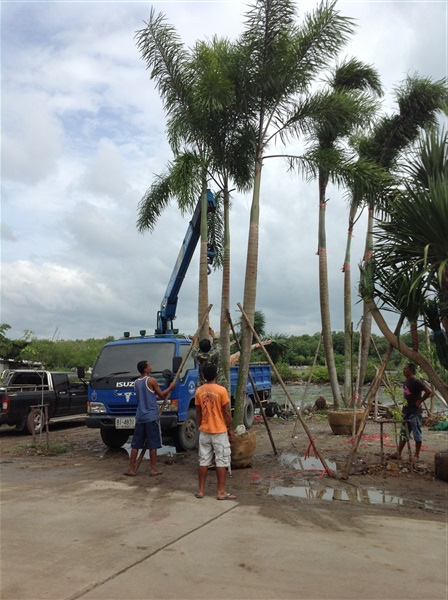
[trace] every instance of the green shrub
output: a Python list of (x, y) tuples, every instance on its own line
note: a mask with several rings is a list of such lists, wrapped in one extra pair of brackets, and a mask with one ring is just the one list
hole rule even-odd
[[(279, 362), (275, 366), (279, 374), (283, 381), (293, 381), (301, 379), (301, 375), (292, 369), (287, 363)], [(272, 372), (272, 382), (279, 382), (274, 372)]]
[(312, 382), (315, 383), (328, 383), (329, 381), (329, 376), (327, 367), (323, 366), (316, 366), (313, 373), (312, 378)]

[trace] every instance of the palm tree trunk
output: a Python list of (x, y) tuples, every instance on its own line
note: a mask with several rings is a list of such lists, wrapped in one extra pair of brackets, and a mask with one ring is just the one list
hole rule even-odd
[[(352, 387), (353, 383), (352, 363), (353, 345), (352, 305), (351, 288), (351, 245), (353, 232), (354, 222), (357, 206), (352, 199), (349, 218), (349, 226), (347, 234), (345, 255), (343, 268), (344, 278), (344, 393), (345, 405), (349, 405), (352, 399), (353, 391)], [(353, 400), (355, 404), (358, 397), (354, 396)]]
[[(251, 324), (253, 325), (256, 299), (256, 291), (258, 260), (259, 220), (259, 203), (262, 168), (262, 157), (257, 157), (255, 168), (254, 183), (250, 218), (248, 242), (243, 305), (244, 310)], [(243, 417), (246, 398), (246, 386), (249, 370), (252, 341), (252, 331), (244, 318), (241, 324), (241, 351), (239, 363), (239, 370), (237, 386), (235, 394), (235, 402), (233, 418), (233, 426), (234, 428), (243, 423)]]
[[(205, 172), (202, 181), (202, 196), (201, 211), (200, 234), (200, 254), (199, 277), (198, 304), (198, 324), (201, 324), (203, 317), (207, 310), (209, 305), (208, 298), (208, 272), (207, 249), (208, 230), (207, 223), (207, 184)], [(208, 336), (209, 321), (207, 318), (199, 335), (199, 340)]]
[(322, 329), (323, 343), (332, 392), (334, 405), (337, 410), (340, 406), (340, 391), (338, 382), (334, 357), (330, 313), (326, 244), (325, 215), (326, 204), (325, 195), (327, 184), (327, 179), (320, 172), (319, 177), (319, 215), (318, 238), (319, 274), (319, 286), (320, 306)]
[(227, 315), (230, 314), (230, 228), (229, 224), (230, 214), (230, 195), (226, 181), (224, 187), (224, 251), (223, 264), (220, 325), (220, 339), (222, 351), (220, 359), (221, 361), (221, 371), (226, 381), (226, 386), (230, 397), (230, 325)]
[[(363, 318), (361, 326), (361, 331), (360, 350), (358, 362), (358, 369), (355, 393), (359, 395), (364, 382), (367, 365), (368, 356), (370, 344), (372, 321), (372, 316), (366, 305), (364, 300), (364, 307)], [(365, 264), (372, 260), (374, 247), (373, 238), (374, 212), (373, 206), (370, 206), (368, 216), (368, 223), (366, 237), (366, 241), (364, 257), (363, 258)]]

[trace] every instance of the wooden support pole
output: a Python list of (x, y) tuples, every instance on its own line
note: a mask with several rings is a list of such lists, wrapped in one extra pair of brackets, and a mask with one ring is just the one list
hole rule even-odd
[[(188, 349), (184, 356), (180, 366), (174, 377), (173, 382), (176, 383), (179, 378), (183, 368), (191, 352), (193, 344), (191, 344)], [(207, 309), (203, 316), (201, 323), (198, 328), (194, 335), (198, 335), (208, 317), (210, 311), (213, 305), (211, 303)], [(137, 459), (135, 467), (135, 472), (137, 472), (147, 448), (145, 443)], [(159, 408), (159, 415), (162, 413), (170, 397), (171, 391), (165, 398)]]
[[(274, 364), (265, 347), (261, 345), (261, 347), (269, 363), (285, 393), (290, 403), (292, 408), (303, 427), (317, 456), (321, 462), (325, 470), (330, 477), (335, 477), (335, 473), (329, 468), (312, 435), (300, 412), (291, 397), (283, 381)], [(241, 304), (237, 304), (245, 320), (256, 340), (261, 344), (261, 342), (257, 334), (247, 316)]]
[[(265, 413), (256, 388), (255, 383), (251, 374), (249, 370), (248, 376), (249, 374), (250, 383), (251, 383), (254, 394), (255, 399), (258, 406), (262, 415), (263, 420), (271, 443), (274, 452), (274, 456), (278, 454), (272, 435)], [(241, 351), (241, 347), (238, 339), (235, 332), (230, 313), (227, 308), (227, 318), (233, 334), (238, 350)]]

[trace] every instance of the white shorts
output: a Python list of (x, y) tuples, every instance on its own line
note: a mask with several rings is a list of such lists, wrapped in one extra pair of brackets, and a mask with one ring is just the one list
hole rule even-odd
[(214, 456), (216, 467), (223, 467), (227, 468), (230, 466), (231, 458), (231, 448), (227, 432), (216, 434), (211, 434), (200, 431), (199, 438), (199, 466), (211, 466)]

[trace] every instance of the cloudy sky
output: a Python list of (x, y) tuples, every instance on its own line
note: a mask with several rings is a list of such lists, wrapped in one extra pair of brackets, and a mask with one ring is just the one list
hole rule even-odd
[[(155, 176), (162, 172), (171, 155), (166, 139), (163, 107), (137, 50), (134, 36), (148, 18), (151, 6), (166, 14), (187, 46), (215, 34), (235, 38), (242, 31), (247, 1), (172, 2), (1, 1), (1, 206), (2, 210), (1, 267), (1, 322), (11, 325), (10, 338), (19, 338), (25, 330), (32, 330), (37, 337), (60, 339), (84, 339), (154, 329), (159, 308), (188, 224), (188, 217), (180, 218), (174, 206), (166, 211), (153, 234), (140, 235), (136, 230), (137, 204)], [(317, 188), (286, 172), (286, 164), (280, 161), (266, 161), (262, 183), (257, 308), (265, 313), (268, 333), (313, 334), (320, 330), (317, 267)], [(355, 56), (377, 67), (386, 88), (383, 111), (394, 111), (393, 88), (409, 74), (417, 73), (439, 79), (447, 75), (447, 1), (389, 1), (359, 0), (338, 2), (340, 12), (357, 20), (357, 32), (342, 56)], [(333, 190), (327, 208), (327, 235), (333, 331), (343, 329), (341, 272), (348, 210), (342, 192)], [(242, 302), (250, 196), (234, 195), (232, 213), (232, 301), (237, 318), (237, 302)], [(197, 315), (198, 262), (196, 253), (179, 297), (176, 326), (184, 333), (195, 332)], [(220, 272), (215, 272), (209, 277), (212, 327), (219, 329)], [(352, 255), (354, 280), (364, 244), (365, 220), (361, 220), (354, 235)], [(300, 4), (299, 17), (316, 5), (308, 1)], [(359, 304), (354, 311), (354, 327), (360, 315)]]

